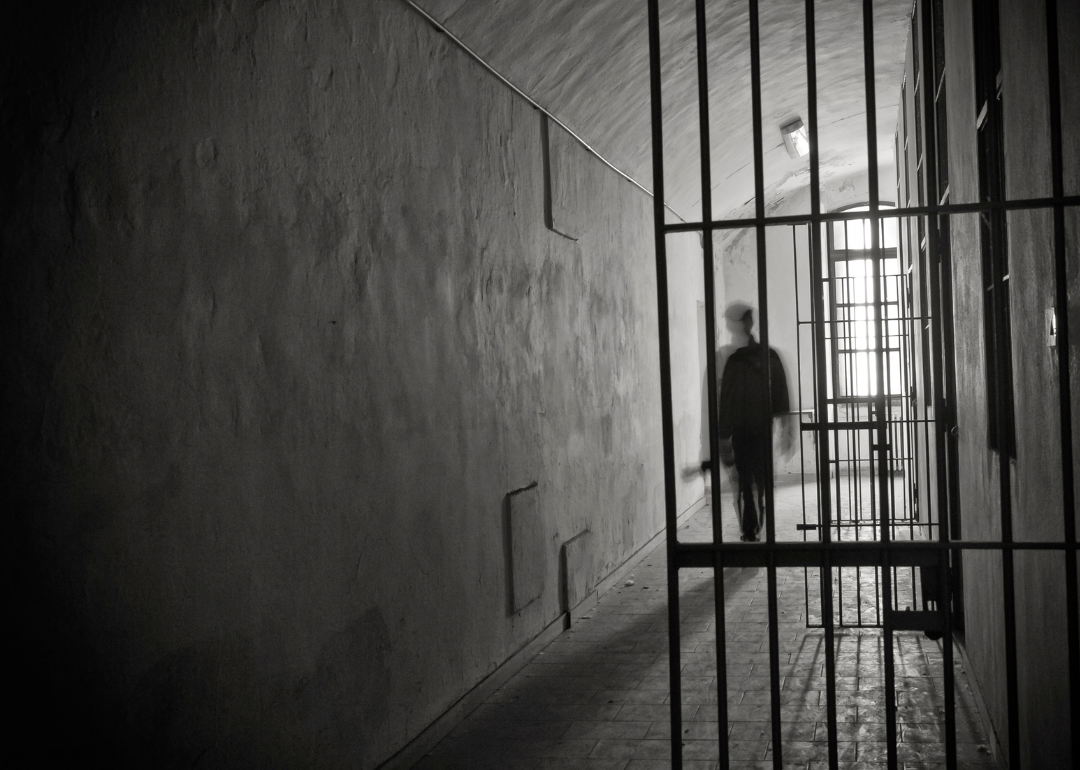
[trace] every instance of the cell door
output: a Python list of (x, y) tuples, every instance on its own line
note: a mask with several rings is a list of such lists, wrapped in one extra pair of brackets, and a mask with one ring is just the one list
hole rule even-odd
[[(823, 326), (823, 347), (815, 350), (816, 333), (800, 334), (800, 366), (821, 367), (826, 390), (827, 420), (816, 420), (813, 410), (802, 410), (803, 452), (802, 532), (805, 541), (823, 541), (825, 525), (818, 506), (818, 485), (829, 485), (834, 508), (827, 524), (833, 542), (921, 541), (934, 537), (933, 485), (937, 483), (930, 454), (935, 450), (932, 421), (932, 388), (924, 375), (929, 363), (929, 316), (919, 314), (925, 295), (917, 283), (922, 273), (901, 246), (896, 219), (880, 220), (878, 251), (871, 250), (870, 219), (848, 219), (823, 226), (823, 253), (819, 284), (808, 289), (822, 294), (820, 319), (809, 296), (796, 303), (807, 311), (798, 320), (810, 333), (816, 324)], [(834, 624), (851, 627), (879, 627), (883, 626), (882, 568), (871, 564), (834, 568), (832, 581)], [(934, 600), (934, 577), (913, 566), (892, 568), (892, 610), (927, 610), (926, 600)], [(821, 577), (817, 569), (806, 569), (806, 615), (808, 627), (822, 627)], [(805, 458), (815, 456), (804, 444), (817, 441), (822, 424), (830, 446), (828, 468), (806, 467)], [(881, 428), (876, 409), (883, 404), (886, 439), (883, 458), (877, 447)], [(844, 209), (852, 214), (867, 210), (865, 205)], [(880, 320), (880, 363), (876, 323)]]

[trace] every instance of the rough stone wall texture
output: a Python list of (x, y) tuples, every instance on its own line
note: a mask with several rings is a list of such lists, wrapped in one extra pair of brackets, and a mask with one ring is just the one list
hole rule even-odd
[[(558, 548), (586, 528), (594, 533), (593, 584), (659, 531), (663, 511), (651, 200), (572, 143), (562, 143), (557, 209), (576, 211), (574, 242), (545, 228), (540, 116), (405, 6), (388, 0), (368, 3), (104, 3), (5, 27), (3, 126), (4, 496), (17, 512), (6, 519), (23, 674), (23, 737), (44, 723), (52, 732), (36, 751), (110, 755), (139, 766), (375, 767), (560, 614)], [(507, 613), (505, 494), (536, 481), (545, 591), (517, 615)], [(701, 494), (689, 484), (678, 491), (684, 506)]]
[[(1008, 214), (1013, 371), (1017, 449), (1011, 468), (1013, 534), (1018, 540), (1061, 540), (1063, 536), (1057, 352), (1046, 345), (1046, 309), (1054, 305), (1053, 220), (1048, 211), (1027, 211)], [(1021, 758), (1025, 767), (1069, 767), (1064, 562), (1060, 554), (1021, 553), (1016, 556), (1015, 577)], [(963, 538), (976, 540), (1001, 538), (998, 457), (987, 444), (980, 237), (978, 217), (963, 216), (952, 219), (952, 242)], [(1001, 42), (1007, 196), (1016, 199), (1052, 194), (1045, 29), (1043, 9), (1018, 0), (1001, 2)], [(971, 552), (964, 555), (966, 644), (1001, 744), (1008, 747), (1001, 556)], [(964, 2), (946, 6), (947, 66), (951, 202), (966, 202), (978, 199), (971, 4)], [(1077, 102), (1066, 98), (1063, 103), (1066, 153), (1075, 153)], [(1063, 46), (1063, 95), (1080, 74), (1075, 54)], [(1059, 27), (1063, 42), (1078, 39), (1077, 14), (1067, 10)], [(1077, 264), (1076, 241), (1068, 242), (1067, 263)], [(1070, 323), (1075, 328), (1076, 300), (1070, 296)], [(1075, 211), (1069, 212), (1070, 232), (1076, 232)], [(1076, 183), (1066, 162), (1067, 187)], [(1073, 393), (1080, 383), (1074, 372)]]

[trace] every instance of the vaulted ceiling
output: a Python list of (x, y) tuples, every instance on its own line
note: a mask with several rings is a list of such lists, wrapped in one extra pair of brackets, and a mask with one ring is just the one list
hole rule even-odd
[[(652, 189), (647, 0), (412, 0), (501, 74), (564, 123), (623, 172)], [(714, 217), (748, 214), (754, 193), (748, 0), (707, 0), (710, 119)], [(860, 0), (817, 0), (816, 25), (819, 138), (822, 181), (862, 174), (868, 167), (862, 8)], [(807, 122), (805, 0), (761, 0), (760, 21), (765, 199), (770, 208), (810, 182), (807, 159), (788, 156), (779, 127), (797, 117)], [(664, 90), (665, 180), (667, 202), (683, 217), (698, 219), (701, 213), (694, 1), (660, 0)], [(879, 166), (891, 166), (896, 116), (912, 0), (874, 0), (874, 55)]]

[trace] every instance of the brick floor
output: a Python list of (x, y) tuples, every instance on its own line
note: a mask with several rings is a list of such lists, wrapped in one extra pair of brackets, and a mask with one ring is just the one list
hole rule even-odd
[[(417, 764), (419, 770), (459, 768), (514, 770), (658, 770), (670, 767), (670, 720), (665, 549), (661, 544), (634, 570), (633, 583), (610, 590), (591, 610), (572, 618), (572, 627), (551, 643)], [(731, 768), (773, 768), (767, 616), (767, 578), (765, 569), (728, 569), (725, 574), (728, 733)], [(824, 631), (807, 628), (807, 580), (802, 569), (779, 569), (777, 579), (782, 754), (785, 768), (827, 769)], [(689, 770), (711, 770), (718, 765), (718, 722), (713, 585), (712, 570), (682, 570), (680, 577), (683, 766)], [(879, 629), (845, 628), (836, 632), (838, 743), (841, 768), (885, 768), (884, 639)], [(904, 769), (944, 768), (944, 708), (942, 644), (913, 631), (895, 634), (899, 761)], [(955, 669), (958, 755), (960, 767), (992, 767), (994, 762), (966, 675), (958, 662)], [(777, 539), (803, 539), (794, 524), (802, 520), (802, 489), (798, 486), (776, 487)], [(710, 512), (704, 507), (680, 532), (680, 540), (711, 540)], [(738, 535), (728, 495), (721, 495), (726, 540)], [(869, 595), (867, 612), (875, 601), (873, 569), (854, 577)]]

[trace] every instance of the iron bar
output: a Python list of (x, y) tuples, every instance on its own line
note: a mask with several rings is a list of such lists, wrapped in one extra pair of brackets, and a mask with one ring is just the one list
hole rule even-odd
[[(756, 218), (760, 221), (765, 219), (764, 198), (764, 156), (762, 130), (760, 40), (758, 0), (748, 0), (751, 62), (751, 84)], [(770, 557), (767, 566), (769, 660), (770, 676), (773, 763), (775, 770), (782, 770), (782, 741), (780, 695), (777, 581), (776, 566)], [(767, 423), (762, 427), (764, 436), (772, 436), (772, 384), (768, 313), (767, 255), (764, 224), (757, 224), (756, 231), (757, 269), (760, 347), (769, 415), (764, 417)], [(764, 510), (757, 514), (765, 517), (766, 541), (771, 547), (775, 541), (775, 526), (773, 488), (773, 461), (770, 442), (765, 454), (764, 473), (765, 478)]]
[[(989, 399), (988, 422), (991, 451), (996, 452), (998, 479), (998, 510), (1002, 542), (1013, 541), (1011, 459), (1015, 452), (1014, 410), (1009, 309), (1009, 283), (1002, 278), (1010, 269), (1004, 211), (997, 210), (980, 222), (980, 245), (983, 283), (988, 287), (983, 293), (986, 390)], [(1003, 200), (1006, 194), (1002, 104), (1000, 42), (999, 0), (986, 0), (971, 5), (975, 74), (975, 102), (983, 105), (985, 118), (977, 126), (979, 197), (991, 201)], [(1014, 770), (1020, 767), (1019, 696), (1016, 630), (1015, 577), (1013, 551), (1002, 551), (1002, 598), (1007, 719), (1007, 741), (1008, 765)]]
[[(1056, 204), (1053, 211), (1054, 221), (1055, 308), (1057, 328), (1058, 380), (1062, 482), (1063, 531), (1065, 542), (1075, 546), (1077, 537), (1074, 478), (1069, 327), (1068, 308), (1068, 271), (1066, 250), (1064, 208)], [(1074, 548), (1065, 552), (1065, 572), (1069, 677), (1072, 765), (1080, 764), (1080, 601), (1077, 583), (1077, 552)], [(1063, 197), (1064, 187), (1059, 48), (1056, 0), (1046, 0), (1046, 17), (1051, 146), (1052, 189), (1055, 197)]]
[[(935, 217), (927, 222), (930, 304), (924, 311), (937, 317), (931, 324), (934, 362), (933, 383), (935, 398), (935, 451), (939, 526), (938, 537), (944, 543), (950, 540), (949, 515), (947, 425), (942, 416), (942, 404), (947, 398), (944, 368), (952, 365), (944, 359), (944, 345), (942, 324), (946, 322), (941, 294), (942, 250), (940, 222), (944, 217)], [(945, 691), (945, 718), (946, 770), (956, 770), (957, 762), (951, 587), (948, 551), (943, 551), (940, 558), (937, 608), (942, 617), (943, 684)], [(924, 84), (922, 90), (926, 128), (926, 169), (940, 169), (938, 150), (940, 141), (937, 111), (944, 108), (944, 104), (938, 105), (934, 88), (927, 89)], [(938, 10), (924, 2), (918, 6), (921, 12), (920, 25), (924, 56), (931, 59), (930, 66), (922, 65), (923, 72), (937, 72), (939, 60), (944, 53), (936, 48), (934, 27), (944, 22), (936, 16)], [(928, 172), (925, 176), (926, 200), (939, 201), (942, 195), (937, 174)]]
[(818, 567), (824, 554), (829, 554), (833, 567), (882, 567), (885, 563), (901, 566), (933, 567), (940, 563), (941, 553), (971, 550), (1012, 552), (1017, 550), (1034, 551), (1064, 551), (1068, 548), (1062, 543), (1041, 543), (1017, 542), (1003, 548), (1001, 543), (987, 542), (895, 541), (883, 545), (880, 541), (806, 542), (796, 541), (780, 541), (772, 548), (764, 548), (759, 545), (738, 543), (712, 544), (704, 543), (682, 544), (675, 557), (678, 568), (712, 568), (714, 548), (723, 551), (726, 567), (766, 567), (771, 562), (780, 567)]
[[(1007, 549), (1002, 551), (1003, 602), (1005, 628), (1006, 688), (1008, 717), (1009, 761), (1010, 768), (1020, 768), (1019, 725), (1019, 708), (1014, 581), (1014, 565), (1013, 550)], [(1001, 535), (1003, 543), (1012, 543), (1011, 469), (1009, 455), (1002, 448), (997, 451), (999, 479)]]
[[(835, 554), (853, 552), (889, 550), (895, 553), (930, 551), (937, 552), (943, 550), (954, 552), (970, 551), (1043, 551), (1080, 552), (1080, 544), (1061, 541), (1033, 541), (1019, 540), (1010, 542), (994, 541), (972, 541), (952, 539), (947, 543), (931, 540), (908, 541), (894, 540), (884, 545), (877, 540), (820, 542), (778, 541), (771, 548), (777, 552), (798, 551), (812, 553), (825, 549)], [(677, 549), (679, 554), (706, 551), (716, 549), (728, 553), (764, 552), (764, 548), (760, 544), (727, 542), (714, 544), (705, 542), (680, 542)]]
[(681, 734), (681, 692), (679, 584), (677, 558), (677, 508), (676, 495), (668, 302), (665, 217), (659, 18), (658, 0), (648, 0), (653, 173), (654, 195), (654, 234), (655, 238), (660, 378), (664, 473), (668, 594), (669, 673), (672, 729), (671, 748), (673, 770), (682, 769)]
[[(706, 365), (707, 409), (710, 468), (710, 482), (713, 493), (711, 509), (713, 540), (723, 542), (721, 507), (720, 503), (721, 477), (719, 457), (716, 350), (715, 278), (713, 230), (707, 227), (702, 233), (706, 336)], [(700, 158), (700, 172), (703, 222), (707, 224), (712, 220), (711, 177), (711, 151), (705, 0), (695, 0)], [(718, 724), (727, 726), (726, 617), (724, 586), (723, 555), (718, 550), (714, 555), (715, 652), (717, 665), (717, 694)], [(719, 768), (725, 770), (729, 767), (728, 734), (726, 729), (718, 730)], [(674, 732), (671, 740), (676, 740), (677, 736)]]
[[(879, 248), (880, 242), (879, 192), (876, 111), (876, 93), (873, 32), (873, 0), (863, 0), (863, 34), (866, 118), (871, 248), (875, 258), (871, 260), (875, 307), (881, 308), (881, 297)], [(887, 420), (885, 409), (882, 343), (881, 312), (876, 312), (874, 320), (874, 334), (879, 351), (875, 354), (877, 395), (875, 407), (878, 430), (878, 453), (880, 540), (886, 544), (892, 539), (887, 494), (889, 481), (888, 477)], [(897, 767), (896, 693), (895, 689), (893, 635), (887, 611), (883, 618), (885, 698), (887, 767), (892, 770)], [(892, 604), (892, 584), (890, 572), (890, 553), (887, 549), (883, 554), (881, 590), (882, 605), (887, 608)]]
[[(823, 257), (827, 268), (826, 282), (829, 291), (828, 338), (832, 345), (832, 353), (822, 365), (830, 367), (834, 391), (831, 398), (826, 394), (826, 403), (839, 404), (850, 392), (849, 378), (841, 379), (840, 373), (838, 344), (840, 344), (842, 323), (838, 317), (837, 306), (837, 295), (842, 292), (846, 299), (845, 286), (837, 281), (835, 261), (832, 257), (834, 233), (831, 228), (827, 228), (828, 253)], [(833, 462), (837, 467), (835, 486), (836, 514), (835, 521), (837, 541), (842, 538), (842, 483), (840, 469), (842, 453), (847, 456), (849, 465), (852, 454), (852, 436), (850, 432), (843, 432), (845, 453), (841, 451), (841, 429), (829, 429), (833, 432), (835, 461), (825, 463), (826, 473), (831, 473)], [(837, 569), (837, 598), (840, 624), (844, 625), (844, 600), (845, 596), (843, 572)], [(855, 594), (857, 623), (861, 622), (860, 579), (856, 569), (856, 587)], [(847, 489), (849, 505), (854, 504), (853, 489), (849, 476)], [(839, 409), (834, 408), (834, 424), (839, 424)], [(810, 225), (819, 231), (822, 225)], [(841, 387), (841, 383), (848, 384), (846, 389)], [(838, 393), (845, 390), (843, 397)], [(823, 314), (823, 327), (825, 322)]]
[[(827, 375), (823, 362), (825, 329), (822, 320), (824, 309), (820, 291), (813, 291), (814, 287), (820, 286), (821, 272), (821, 225), (807, 224), (810, 243), (811, 290), (813, 303), (813, 318), (817, 319), (814, 341), (816, 416), (821, 425), (817, 435), (820, 538), (826, 543), (831, 543), (831, 492), (827, 476), (830, 467), (828, 437)], [(838, 769), (838, 745), (834, 615), (831, 554), (826, 550), (820, 554), (819, 565), (821, 612), (825, 635), (825, 659), (828, 759), (830, 770)], [(820, 186), (820, 162), (818, 140), (815, 1), (805, 0), (805, 25), (807, 65), (807, 119), (810, 141), (809, 163), (811, 216), (821, 215)], [(826, 475), (825, 484), (819, 483), (823, 469)], [(798, 388), (801, 395), (801, 375)]]
[[(878, 218), (912, 217), (922, 215), (955, 215), (997, 210), (1007, 211), (1046, 208), (1057, 206), (1080, 206), (1080, 195), (1064, 195), (1059, 197), (989, 201), (901, 207), (879, 210)], [(849, 212), (821, 212), (817, 214), (802, 214), (771, 216), (761, 216), (713, 221), (709, 226), (713, 229), (728, 229), (751, 228), (761, 226), (792, 225), (860, 219), (867, 219), (867, 212)], [(680, 223), (670, 223), (665, 225), (666, 232), (697, 232), (703, 228), (703, 222), (685, 221)]]

